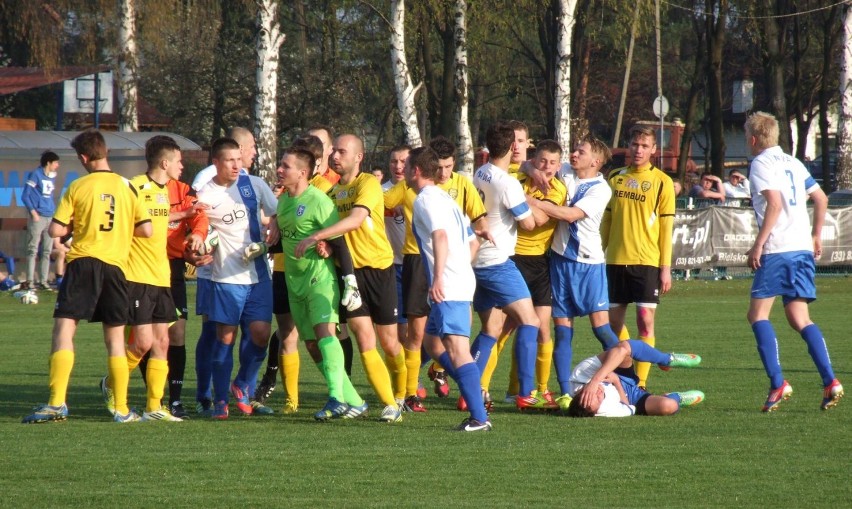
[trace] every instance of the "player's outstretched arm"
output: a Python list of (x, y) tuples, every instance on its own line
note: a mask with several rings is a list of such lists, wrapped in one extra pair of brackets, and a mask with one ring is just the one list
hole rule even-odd
[(330, 226), (312, 234), (298, 243), (293, 254), (298, 258), (302, 257), (306, 251), (315, 245), (318, 241), (343, 235), (360, 227), (363, 222), (369, 215), (369, 211), (363, 207), (355, 207), (347, 217)]

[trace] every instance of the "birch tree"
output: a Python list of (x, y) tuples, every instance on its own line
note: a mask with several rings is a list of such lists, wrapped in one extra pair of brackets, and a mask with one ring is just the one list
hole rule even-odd
[(474, 168), (474, 162), (473, 145), (468, 116), (468, 75), (467, 52), (467, 31), (466, 24), (467, 4), (466, 0), (456, 0), (454, 14), (455, 69), (454, 80), (457, 109), (457, 128), (459, 169), (466, 174), (472, 175)]
[(277, 152), (277, 102), (279, 55), (279, 50), (284, 41), (284, 35), (281, 31), (279, 19), (279, 0), (255, 0), (257, 7), (256, 29), (256, 89), (254, 111), (254, 131), (257, 147), (256, 169), (258, 176), (270, 182), (274, 178)]
[(852, 4), (846, 3), (843, 7), (843, 17), (842, 54), (840, 68), (840, 82), (839, 86), (841, 98), (840, 103), (841, 108), (838, 135), (838, 149), (837, 182), (838, 189), (852, 189)]
[(571, 100), (570, 89), (570, 69), (572, 32), (575, 22), (575, 11), (578, 0), (559, 0), (559, 28), (557, 44), (557, 63), (554, 100), (554, 112), (555, 116), (554, 123), (556, 130), (556, 141), (565, 148), (562, 155), (563, 161), (567, 161), (570, 155), (571, 118), (570, 113)]
[(392, 0), (391, 5), (391, 55), (392, 69), (398, 109), (402, 123), (406, 143), (413, 147), (423, 146), (418, 125), (415, 103), (415, 91), (410, 74), (405, 53), (404, 25), (405, 17), (405, 0)]
[(119, 17), (117, 35), (118, 33), (118, 72), (117, 76), (118, 96), (118, 130), (124, 132), (133, 132), (138, 130), (137, 98), (138, 94), (138, 59), (135, 0), (118, 0), (118, 11)]

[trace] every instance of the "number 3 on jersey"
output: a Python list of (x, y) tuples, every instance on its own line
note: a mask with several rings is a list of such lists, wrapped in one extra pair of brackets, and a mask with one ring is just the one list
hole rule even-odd
[(109, 205), (108, 210), (104, 212), (107, 216), (107, 220), (105, 224), (99, 225), (99, 230), (103, 232), (108, 232), (112, 230), (114, 225), (115, 209), (115, 198), (113, 195), (104, 193), (99, 196), (102, 202), (109, 201)]

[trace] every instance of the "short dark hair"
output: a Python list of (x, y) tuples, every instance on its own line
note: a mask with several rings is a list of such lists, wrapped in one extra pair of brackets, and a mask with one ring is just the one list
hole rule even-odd
[(419, 168), (423, 177), (427, 179), (434, 180), (436, 177), (439, 169), (438, 154), (432, 148), (428, 147), (419, 147), (411, 150), (409, 157), (409, 164), (413, 167)]
[(77, 154), (82, 156), (86, 156), (89, 161), (104, 159), (107, 157), (107, 148), (105, 140), (100, 131), (94, 128), (90, 128), (82, 132), (73, 138), (70, 144)]
[(388, 152), (389, 156), (394, 153), (403, 151), (407, 151), (411, 152), (412, 148), (410, 145), (406, 144), (402, 143), (404, 144), (399, 144), (392, 147)]
[(582, 393), (585, 388), (585, 386), (576, 392), (567, 409), (566, 414), (570, 417), (594, 417), (594, 413), (581, 406), (580, 401), (580, 397)]
[(324, 153), (322, 141), (316, 136), (308, 134), (305, 134), (295, 139), (290, 148), (306, 150), (312, 154), (315, 162), (311, 165), (311, 169), (313, 170), (316, 164), (316, 162), (322, 158)]
[(180, 147), (174, 139), (168, 136), (162, 135), (158, 135), (149, 139), (145, 145), (145, 158), (149, 169), (153, 169), (165, 158), (167, 153), (181, 150)]
[(40, 162), (40, 166), (43, 167), (52, 162), (59, 161), (59, 156), (55, 153), (51, 151), (46, 151), (41, 154)]
[(497, 158), (504, 157), (510, 150), (515, 138), (514, 130), (508, 122), (499, 121), (489, 127), (486, 133), (486, 144), (491, 158)]
[(222, 137), (215, 140), (211, 146), (210, 155), (212, 159), (219, 159), (223, 151), (228, 150), (239, 150), (240, 146), (238, 142), (232, 138), (226, 137)]
[(561, 156), (562, 152), (562, 148), (560, 144), (554, 140), (547, 139), (541, 141), (537, 143), (535, 152), (537, 156), (541, 152), (545, 152), (558, 154)]
[(328, 134), (329, 140), (333, 141), (335, 138), (334, 132), (332, 128), (326, 125), (322, 124), (315, 124), (307, 129), (307, 132), (323, 130)]
[(439, 159), (455, 158), (457, 149), (456, 145), (446, 137), (442, 136), (437, 136), (430, 141), (429, 145), (438, 155)]
[(316, 163), (316, 159), (313, 154), (313, 152), (306, 147), (302, 146), (297, 146), (294, 142), (294, 145), (284, 150), (282, 157), (289, 155), (293, 155), (297, 159), (303, 162), (307, 165), (308, 173), (309, 177), (313, 171)]
[(601, 166), (606, 165), (611, 160), (612, 156), (611, 149), (601, 140), (592, 134), (588, 134), (580, 139), (580, 143), (588, 143), (594, 153), (601, 157)]
[(507, 122), (511, 128), (515, 131), (524, 131), (529, 137), (529, 128), (524, 122), (516, 120), (512, 120)]

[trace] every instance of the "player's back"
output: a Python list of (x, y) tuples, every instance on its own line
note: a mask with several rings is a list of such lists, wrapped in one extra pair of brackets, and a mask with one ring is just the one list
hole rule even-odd
[(495, 242), (484, 242), (478, 251), (473, 266), (478, 267), (485, 267), (505, 262), (515, 251), (517, 232), (516, 218), (520, 219), (530, 214), (521, 185), (518, 181), (503, 170), (489, 163), (487, 163), (475, 171), (473, 182), (481, 197), (486, 210), (489, 231)]
[(168, 260), (167, 243), (169, 223), (168, 218), (170, 209), (169, 194), (167, 187), (154, 181), (146, 174), (140, 174), (130, 180), (131, 184), (136, 188), (139, 199), (147, 209), (152, 222), (153, 232), (152, 236), (147, 238), (133, 237), (127, 264), (126, 279), (130, 281), (164, 287), (170, 287), (170, 268)]
[(96, 258), (106, 263), (118, 266), (125, 270), (132, 237), (137, 223), (150, 220), (137, 198), (137, 192), (127, 179), (108, 171), (96, 171), (75, 180), (63, 196), (54, 218), (62, 224), (69, 225), (73, 219), (73, 232), (74, 242), (67, 256), (69, 262), (77, 258), (90, 257)]
[(765, 150), (753, 160), (750, 173), (752, 198), (752, 203), (757, 217), (758, 225), (762, 225), (767, 204), (766, 199), (761, 193), (766, 190), (773, 190), (780, 193), (782, 210), (764, 247), (764, 254), (794, 251), (813, 251), (809, 213), (807, 209), (808, 193), (816, 190), (819, 186), (799, 160), (783, 152), (781, 148), (777, 146)]

